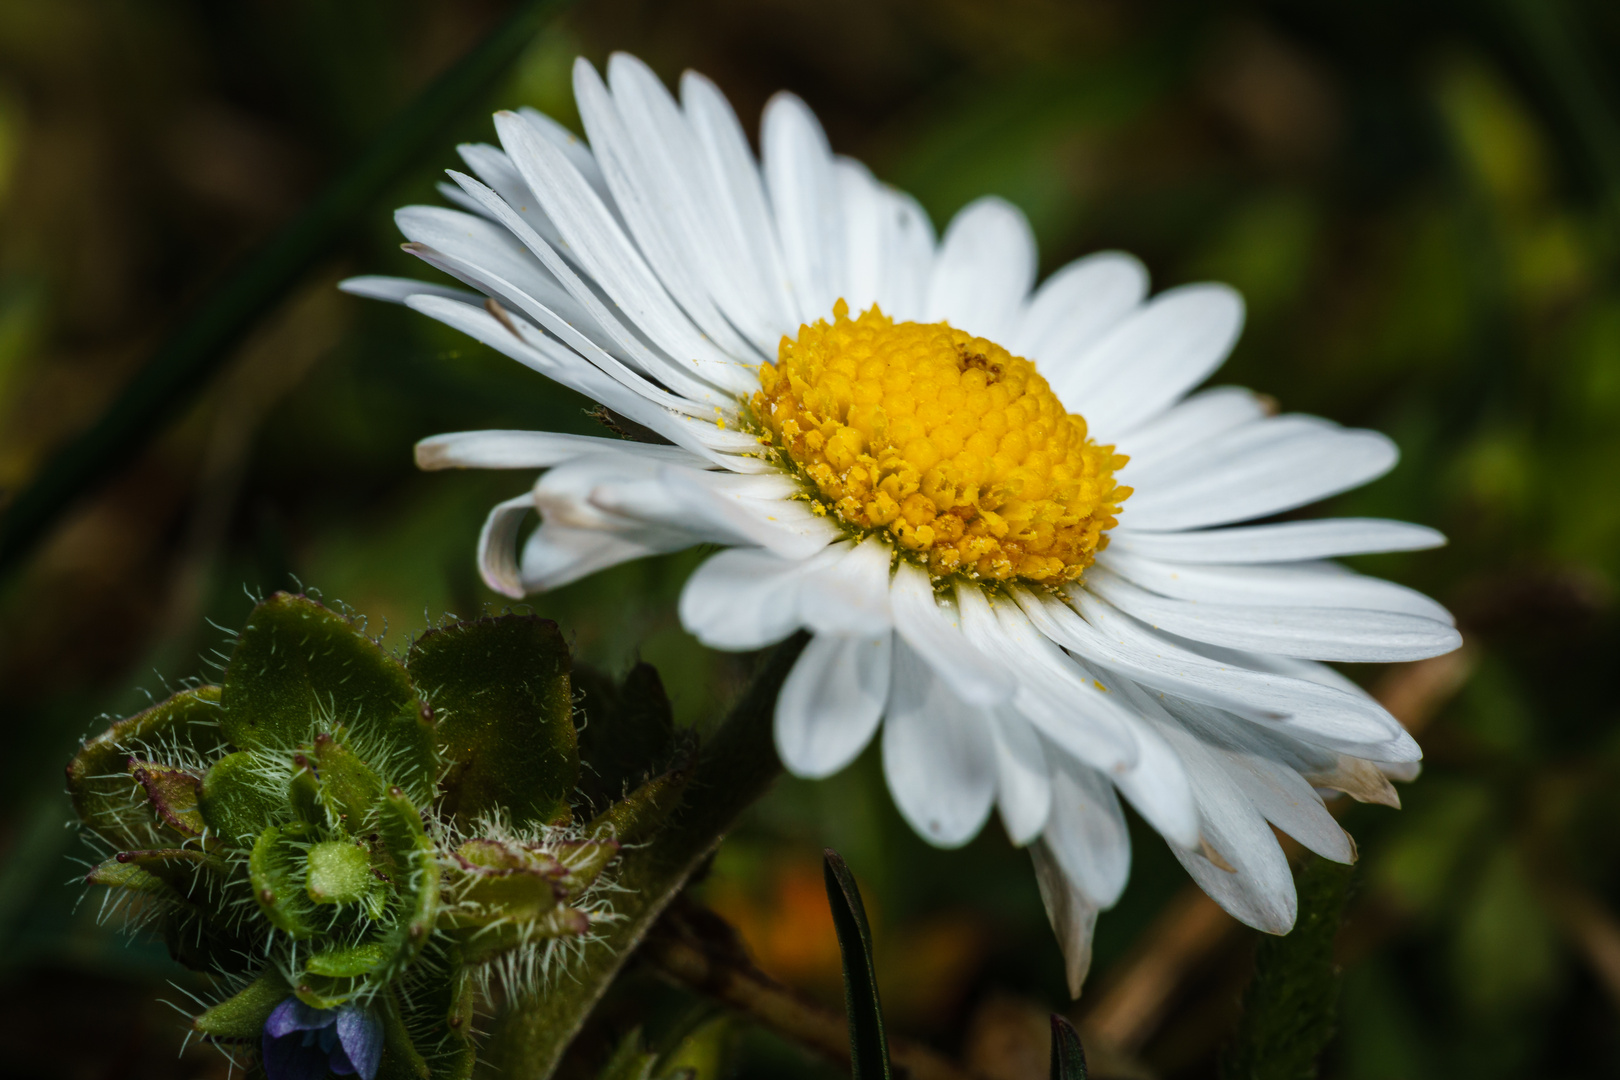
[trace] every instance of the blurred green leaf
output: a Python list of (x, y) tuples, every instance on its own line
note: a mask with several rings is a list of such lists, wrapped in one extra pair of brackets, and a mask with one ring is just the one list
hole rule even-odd
[(1560, 967), (1560, 943), (1557, 929), (1535, 892), (1526, 867), (1513, 847), (1502, 847), (1491, 854), (1458, 912), (1451, 939), (1453, 985), (1460, 1001), (1483, 1014), (1497, 1016), (1529, 1003), (1548, 990)]

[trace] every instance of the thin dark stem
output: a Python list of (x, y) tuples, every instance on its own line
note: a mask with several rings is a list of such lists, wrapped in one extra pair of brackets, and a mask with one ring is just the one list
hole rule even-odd
[(340, 175), (300, 214), (219, 286), (156, 352), (97, 422), (57, 453), (11, 503), (0, 526), (0, 578), (13, 571), (68, 509), (109, 479), (205, 388), (229, 355), (230, 349), (372, 208), (397, 176), (439, 142), (447, 125), (465, 113), (522, 52), (544, 23), (572, 0), (519, 0), (512, 14), (387, 125), (358, 160)]

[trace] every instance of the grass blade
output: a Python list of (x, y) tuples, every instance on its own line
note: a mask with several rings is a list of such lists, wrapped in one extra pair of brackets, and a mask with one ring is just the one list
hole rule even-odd
[(1053, 1014), (1051, 1018), (1052, 1036), (1051, 1065), (1050, 1080), (1086, 1080), (1087, 1068), (1081, 1041), (1074, 1027), (1061, 1015)]
[(852, 1074), (855, 1080), (887, 1080), (890, 1076), (890, 1062), (872, 955), (871, 934), (858, 886), (844, 861), (836, 852), (826, 848), (824, 862), (825, 884), (842, 955), (850, 1034)]

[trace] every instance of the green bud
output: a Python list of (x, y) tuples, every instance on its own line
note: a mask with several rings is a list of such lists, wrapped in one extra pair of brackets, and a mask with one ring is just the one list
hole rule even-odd
[(369, 895), (373, 880), (370, 855), (365, 849), (347, 841), (333, 840), (316, 843), (308, 850), (305, 888), (311, 900), (319, 904), (353, 904)]
[[(593, 940), (600, 921), (613, 918), (611, 874), (623, 843), (651, 839), (681, 798), (686, 780), (657, 676), (644, 666), (621, 686), (588, 674), (594, 761), (582, 773), (569, 654), (554, 623), (522, 615), (483, 619), (438, 628), (412, 644), (406, 664), (387, 654), (349, 620), (303, 597), (277, 594), (256, 607), (236, 643), (221, 686), (187, 690), (89, 740), (68, 770), (70, 792), (85, 828), (118, 853), (94, 867), (86, 881), (136, 898), (181, 961), (217, 973), (229, 992), (193, 1020), (203, 1037), (255, 1044), (266, 1019), (290, 994), (316, 1009), (362, 1006), (382, 1022), (384, 1076), (439, 1078), (470, 1075), (476, 1055), (472, 1016), (497, 998), (544, 991), (544, 976)], [(581, 774), (608, 778), (620, 791), (581, 794)]]

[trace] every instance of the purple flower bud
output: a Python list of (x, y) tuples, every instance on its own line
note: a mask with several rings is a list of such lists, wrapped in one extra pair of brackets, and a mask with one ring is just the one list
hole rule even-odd
[(374, 1080), (382, 1056), (382, 1026), (375, 1015), (353, 1002), (334, 1009), (316, 1009), (290, 996), (271, 1013), (265, 1024), (262, 1045), (263, 1066), (268, 1080), (324, 1080), (328, 1073), (343, 1076), (359, 1075), (362, 1080)]

